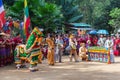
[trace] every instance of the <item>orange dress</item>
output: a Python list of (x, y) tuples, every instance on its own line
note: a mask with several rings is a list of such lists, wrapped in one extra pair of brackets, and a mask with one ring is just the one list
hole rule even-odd
[(55, 48), (54, 41), (52, 39), (48, 38), (47, 37), (46, 41), (48, 44), (48, 52), (47, 57), (49, 66), (50, 65), (54, 65), (54, 46)]

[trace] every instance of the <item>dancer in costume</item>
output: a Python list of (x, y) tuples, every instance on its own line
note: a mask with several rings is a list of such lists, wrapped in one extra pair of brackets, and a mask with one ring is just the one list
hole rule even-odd
[(26, 45), (22, 44), (17, 46), (15, 50), (14, 57), (15, 55), (14, 60), (15, 58), (16, 67), (19, 69), (23, 64), (24, 66), (24, 64), (27, 60), (30, 64), (30, 69), (29, 67), (30, 71), (34, 71), (38, 70), (37, 66), (38, 62), (38, 57), (40, 54), (40, 44), (42, 41), (42, 37), (43, 35), (41, 31), (40, 31), (37, 27), (35, 28), (34, 29), (30, 35), (26, 43)]
[(50, 65), (54, 65), (54, 55), (55, 49), (54, 51), (55, 46), (53, 37), (51, 35), (47, 35), (49, 36), (46, 38), (46, 41), (48, 45), (48, 52), (47, 57), (49, 66)]
[(81, 43), (81, 47), (79, 49), (79, 55), (81, 60), (86, 60), (87, 62), (88, 58), (88, 55), (86, 54), (87, 52), (87, 48), (85, 47), (85, 43)]
[(42, 48), (40, 44), (40, 52), (39, 50), (40, 55), (38, 57), (38, 61), (41, 65), (42, 62), (43, 54), (42, 52)]
[(75, 62), (78, 62), (78, 58), (77, 51), (76, 52), (77, 47), (75, 46), (77, 46), (77, 42), (75, 38), (75, 35), (73, 33), (70, 37), (69, 42), (70, 48), (71, 46), (70, 53), (70, 61), (72, 61), (72, 57), (74, 56)]

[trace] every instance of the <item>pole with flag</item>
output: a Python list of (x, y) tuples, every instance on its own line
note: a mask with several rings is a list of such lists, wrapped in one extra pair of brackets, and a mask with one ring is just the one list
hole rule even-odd
[(0, 0), (0, 31), (5, 23), (5, 12), (2, 0)]
[(27, 0), (24, 0), (24, 33), (26, 36), (26, 41), (28, 39), (29, 33), (30, 21), (29, 13), (27, 4)]

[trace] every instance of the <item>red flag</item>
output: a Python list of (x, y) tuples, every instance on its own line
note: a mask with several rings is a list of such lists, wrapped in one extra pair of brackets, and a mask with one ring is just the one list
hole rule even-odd
[(0, 31), (5, 23), (5, 12), (2, 0), (0, 0)]

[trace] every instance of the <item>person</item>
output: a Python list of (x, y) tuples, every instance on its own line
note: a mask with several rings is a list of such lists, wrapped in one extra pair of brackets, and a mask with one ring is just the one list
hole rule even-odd
[(5, 66), (6, 64), (6, 44), (5, 46), (6, 42), (6, 37), (5, 33), (0, 33), (0, 66)]
[(113, 47), (114, 43), (110, 36), (109, 35), (106, 41), (105, 40), (105, 45), (104, 45), (106, 49), (110, 50), (110, 61), (114, 63), (115, 62), (114, 58), (114, 54)]
[(47, 57), (49, 66), (50, 65), (54, 65), (54, 50), (55, 46), (53, 37), (51, 36), (53, 35), (48, 35), (48, 38), (47, 36), (46, 41), (48, 45), (48, 52)]
[(88, 55), (86, 54), (88, 50), (87, 49), (85, 46), (85, 43), (81, 43), (81, 47), (79, 49), (79, 54), (80, 58), (82, 61), (85, 60), (87, 61), (88, 59)]
[(69, 47), (69, 39), (68, 34), (65, 34), (63, 39), (64, 43), (64, 54), (67, 55), (69, 54), (69, 50), (65, 50)]
[(86, 40), (86, 46), (88, 47), (92, 46), (92, 38), (89, 34)]
[(114, 42), (114, 54), (115, 56), (119, 56), (120, 54), (119, 47), (118, 46), (120, 42), (120, 37), (118, 36), (116, 36), (116, 38)]
[(105, 43), (103, 36), (104, 35), (100, 35), (100, 37), (97, 43), (100, 47), (104, 47), (104, 43)]
[[(62, 62), (62, 55), (63, 55), (63, 47), (65, 47), (63, 46), (64, 45), (64, 43), (61, 35), (58, 35), (58, 38), (57, 38), (55, 43), (56, 43), (56, 55), (58, 54), (58, 59), (59, 59), (59, 61), (61, 63)], [(57, 57), (57, 56), (56, 56)], [(56, 59), (57, 59), (57, 58)]]
[(93, 46), (97, 46), (98, 39), (97, 36), (94, 36), (92, 41), (93, 45)]
[(78, 62), (78, 58), (77, 51), (76, 52), (77, 47), (75, 46), (77, 46), (77, 42), (75, 38), (75, 35), (73, 34), (72, 33), (69, 40), (69, 44), (71, 48), (70, 51), (70, 62), (72, 62), (72, 58), (74, 55), (75, 62)]
[(120, 36), (118, 36), (116, 40), (116, 44), (117, 56), (120, 56)]

